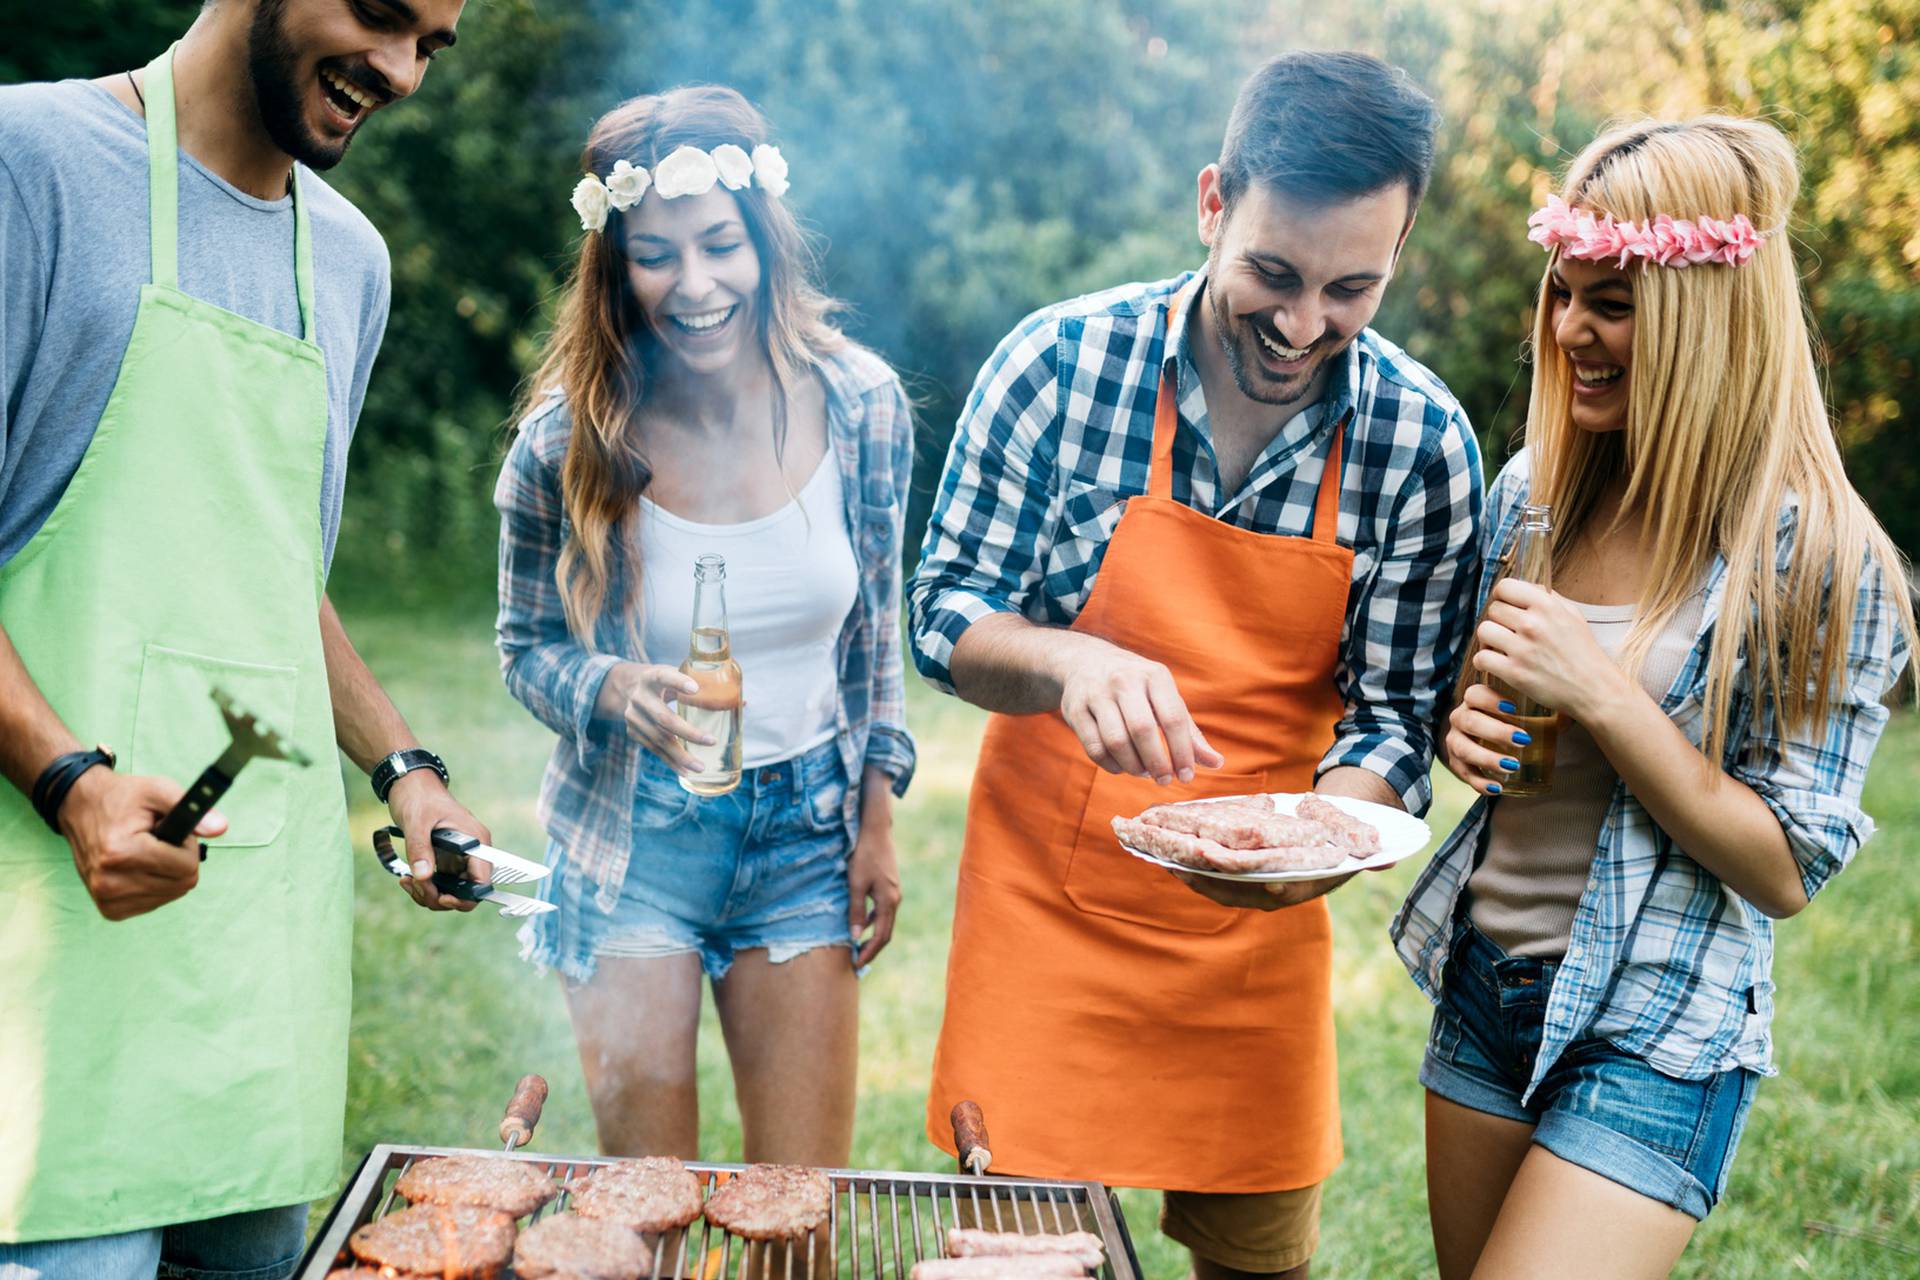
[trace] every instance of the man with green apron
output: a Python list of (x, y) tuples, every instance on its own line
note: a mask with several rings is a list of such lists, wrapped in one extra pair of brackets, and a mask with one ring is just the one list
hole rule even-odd
[[(461, 1), (213, 0), (179, 44), (143, 68), (100, 79), (0, 88), (0, 773), (0, 934), (0, 1277), (283, 1276), (302, 1246), (306, 1204), (338, 1179), (346, 1081), (352, 877), (344, 795), (334, 769), (256, 760), (183, 848), (154, 839), (153, 828), (227, 737), (208, 690), (217, 684), (315, 758), (335, 741), (374, 781), (416, 852), (443, 825), (488, 838), (359, 659), (324, 594), (348, 439), (385, 321), (389, 271), (378, 233), (312, 172), (337, 162), (364, 117), (416, 88), (428, 57), (452, 41)], [(428, 907), (452, 906), (417, 877), (408, 892)]]

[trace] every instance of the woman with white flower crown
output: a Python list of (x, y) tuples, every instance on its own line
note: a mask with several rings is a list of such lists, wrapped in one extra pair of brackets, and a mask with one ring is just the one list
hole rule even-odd
[[(697, 1155), (696, 1041), (703, 974), (711, 981), (734, 1071), (747, 1160), (845, 1166), (850, 1154), (857, 1038), (857, 973), (887, 945), (900, 898), (890, 805), (912, 775), (915, 749), (904, 725), (898, 618), (901, 532), (912, 459), (910, 406), (891, 368), (835, 330), (801, 228), (784, 202), (789, 171), (758, 110), (730, 88), (697, 85), (625, 101), (593, 126), (572, 200), (585, 234), (496, 491), (502, 522), (498, 638), (508, 690), (559, 737), (541, 792), (540, 813), (552, 839), (543, 896), (559, 908), (527, 925), (524, 956), (562, 976), (602, 1148), (611, 1154)], [(724, 556), (731, 642), (746, 696), (740, 785), (723, 796), (698, 796), (681, 784), (699, 766), (687, 747), (713, 744), (675, 710), (699, 686), (676, 665), (688, 651), (696, 560)]]

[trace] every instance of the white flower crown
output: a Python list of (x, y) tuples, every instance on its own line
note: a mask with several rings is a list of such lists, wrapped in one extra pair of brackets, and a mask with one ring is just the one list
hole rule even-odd
[(731, 142), (708, 151), (683, 144), (656, 165), (652, 171), (621, 158), (604, 179), (589, 172), (576, 184), (570, 199), (585, 231), (602, 232), (610, 210), (624, 211), (638, 205), (650, 187), (663, 199), (703, 195), (718, 183), (730, 191), (757, 185), (771, 197), (780, 198), (789, 188), (787, 163), (776, 146), (757, 144), (751, 154)]

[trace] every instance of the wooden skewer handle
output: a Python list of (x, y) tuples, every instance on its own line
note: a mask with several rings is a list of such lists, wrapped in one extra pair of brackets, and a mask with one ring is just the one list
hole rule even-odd
[(958, 1157), (963, 1170), (977, 1174), (983, 1173), (991, 1160), (987, 1131), (982, 1110), (978, 1104), (964, 1099), (953, 1107), (950, 1114)]
[(547, 1082), (539, 1074), (528, 1074), (519, 1081), (500, 1125), (499, 1136), (509, 1149), (526, 1145), (531, 1139), (549, 1092)]

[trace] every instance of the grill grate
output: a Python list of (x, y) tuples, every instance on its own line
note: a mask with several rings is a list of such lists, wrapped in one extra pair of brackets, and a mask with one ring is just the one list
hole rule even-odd
[[(943, 1256), (946, 1230), (957, 1225), (1027, 1233), (1088, 1231), (1103, 1240), (1107, 1260), (1097, 1274), (1100, 1280), (1140, 1280), (1137, 1262), (1119, 1205), (1101, 1183), (828, 1169), (835, 1192), (828, 1224), (791, 1246), (750, 1242), (718, 1231), (702, 1220), (679, 1232), (649, 1238), (656, 1258), (651, 1280), (682, 1277), (713, 1280), (906, 1280), (914, 1261)], [(324, 1280), (353, 1230), (392, 1211), (398, 1198), (392, 1186), (417, 1158), (441, 1155), (480, 1154), (535, 1163), (563, 1183), (617, 1160), (383, 1145), (371, 1151), (312, 1243), (298, 1273), (301, 1280)], [(745, 1165), (687, 1162), (701, 1180), (705, 1197)], [(564, 1193), (527, 1222), (566, 1208), (571, 1196)]]

